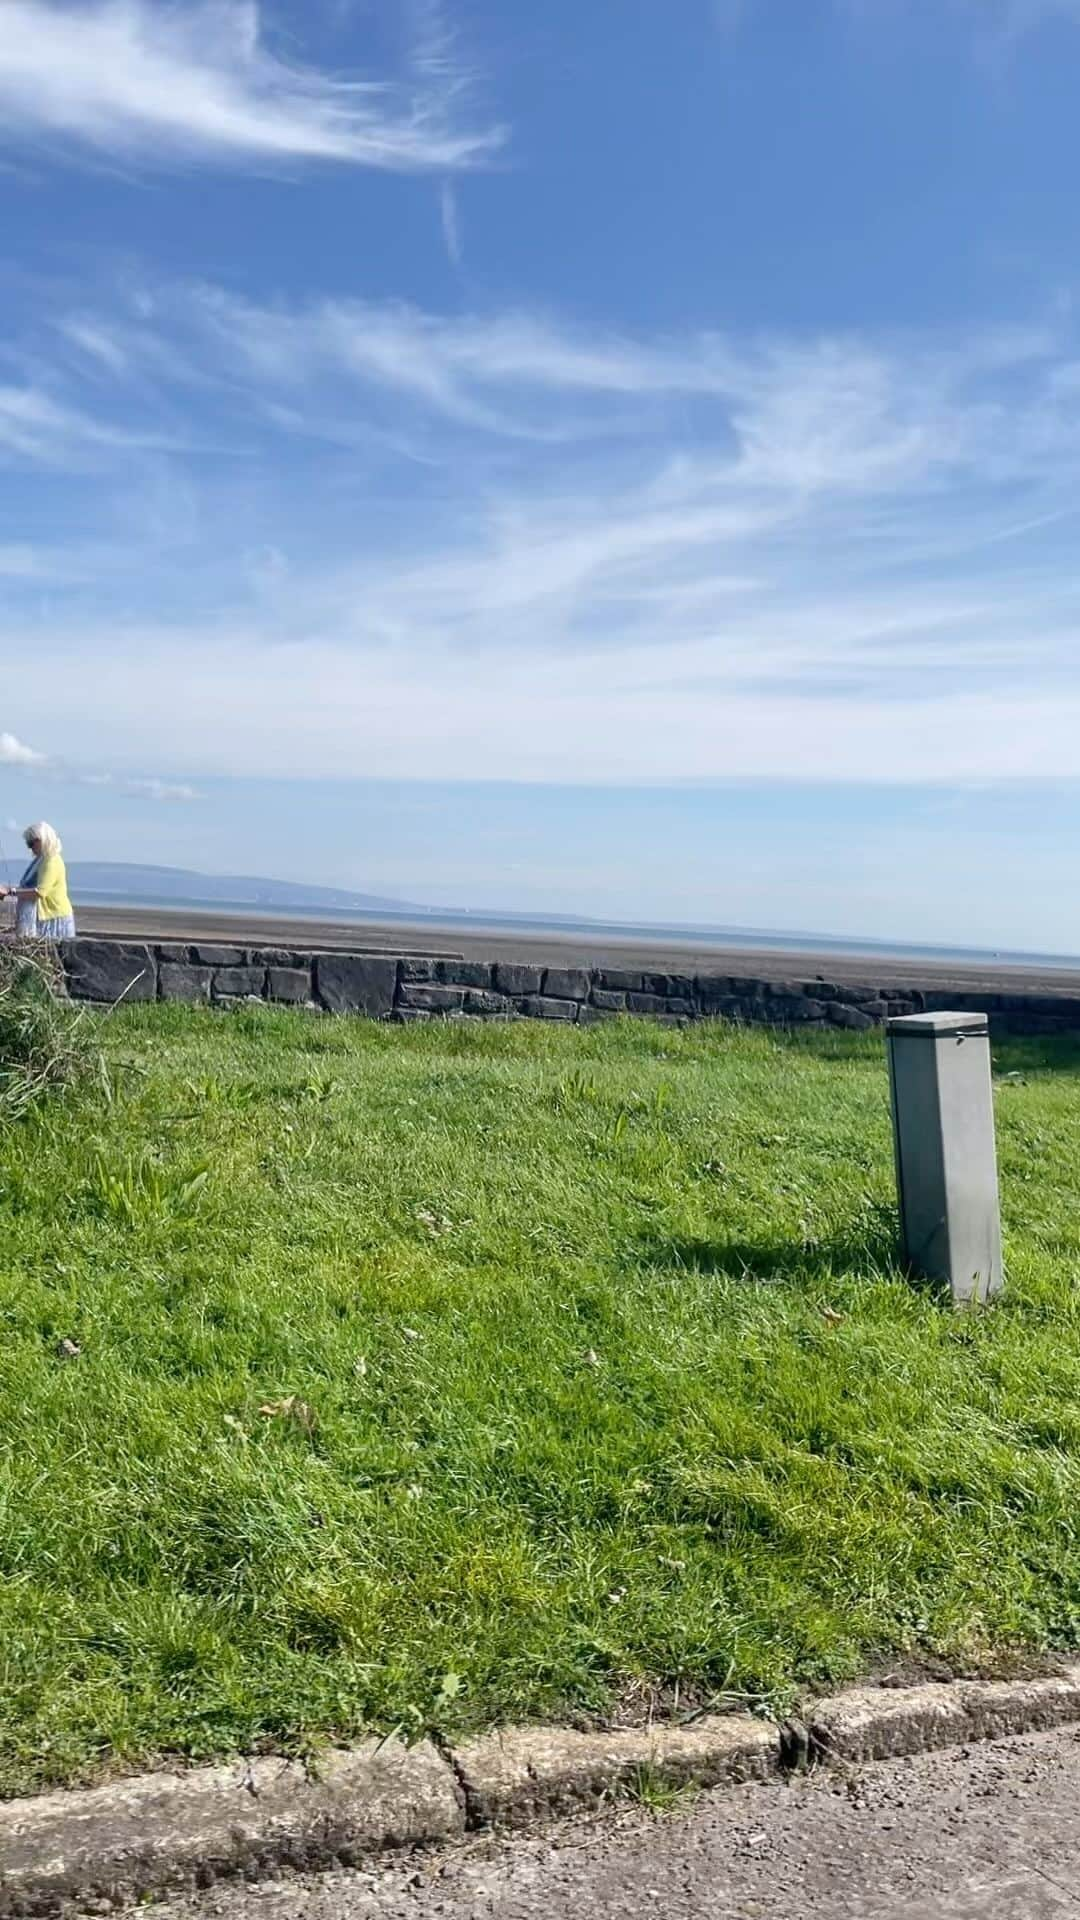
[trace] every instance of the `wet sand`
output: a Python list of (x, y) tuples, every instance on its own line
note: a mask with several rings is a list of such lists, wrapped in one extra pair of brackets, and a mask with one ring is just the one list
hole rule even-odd
[(565, 966), (599, 966), (791, 980), (824, 979), (838, 983), (875, 982), (977, 992), (1030, 992), (1080, 995), (1080, 961), (1073, 968), (979, 960), (927, 960), (862, 951), (724, 948), (696, 942), (596, 934), (515, 931), (478, 923), (466, 933), (459, 924), (440, 924), (436, 918), (393, 924), (327, 922), (284, 916), (236, 915), (213, 910), (99, 907), (83, 907), (77, 914), (81, 933), (160, 941), (212, 941), (236, 945), (404, 953)]

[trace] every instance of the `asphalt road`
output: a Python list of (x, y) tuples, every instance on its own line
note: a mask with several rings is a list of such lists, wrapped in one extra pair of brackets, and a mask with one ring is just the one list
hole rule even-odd
[(564, 1825), (539, 1839), (501, 1841), (475, 1838), (447, 1854), (412, 1857), (364, 1870), (227, 1888), (155, 1907), (159, 1920), (440, 1920), (731, 1920), (1039, 1920), (1080, 1917), (1080, 1734), (1068, 1731), (805, 1780), (715, 1792), (657, 1819), (637, 1809)]
[(88, 907), (78, 909), (79, 930), (113, 937), (175, 941), (207, 940), (232, 944), (403, 952), (569, 966), (608, 966), (680, 973), (709, 973), (770, 979), (825, 979), (839, 983), (887, 980), (895, 984), (985, 991), (1038, 991), (1080, 995), (1080, 970), (986, 962), (939, 962), (830, 951), (721, 949), (690, 943), (614, 939), (611, 935), (518, 933), (479, 924), (466, 934), (459, 925), (441, 925), (433, 920), (397, 924), (348, 924), (282, 917), (240, 917), (213, 911)]

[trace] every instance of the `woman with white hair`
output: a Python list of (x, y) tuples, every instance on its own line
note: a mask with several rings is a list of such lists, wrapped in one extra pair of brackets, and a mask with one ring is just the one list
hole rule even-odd
[(60, 838), (53, 827), (46, 822), (39, 822), (27, 828), (23, 837), (32, 857), (16, 888), (0, 888), (0, 897), (12, 897), (16, 903), (16, 937), (52, 941), (75, 938), (75, 924), (67, 886), (66, 871)]

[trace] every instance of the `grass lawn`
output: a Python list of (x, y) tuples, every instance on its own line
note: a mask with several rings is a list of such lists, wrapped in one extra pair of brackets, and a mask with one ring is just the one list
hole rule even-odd
[(1080, 1635), (1080, 1052), (1070, 1043), (1012, 1048), (999, 1060), (998, 1109), (1010, 1285), (1000, 1306), (958, 1317), (895, 1270), (886, 1082), (881, 1038), (614, 1026), (577, 1033), (546, 1026), (388, 1028), (252, 1009), (229, 1017), (162, 1007), (127, 1010), (100, 1026), (109, 1077), (0, 1132), (0, 1790), (10, 1793), (167, 1753), (202, 1756), (270, 1745), (294, 1750), (370, 1727), (454, 1732), (489, 1721), (625, 1709), (657, 1683), (686, 1700), (738, 1697), (781, 1711), (800, 1687), (844, 1678), (905, 1649), (976, 1667), (1011, 1649), (1075, 1646)]

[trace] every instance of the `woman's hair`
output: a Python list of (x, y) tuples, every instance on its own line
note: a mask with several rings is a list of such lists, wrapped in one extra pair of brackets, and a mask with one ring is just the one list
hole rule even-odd
[(62, 851), (62, 843), (55, 829), (47, 822), (42, 821), (31, 825), (25, 830), (23, 838), (27, 845), (34, 839), (39, 841), (43, 856), (59, 855)]

